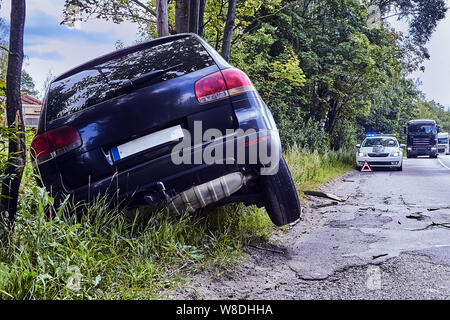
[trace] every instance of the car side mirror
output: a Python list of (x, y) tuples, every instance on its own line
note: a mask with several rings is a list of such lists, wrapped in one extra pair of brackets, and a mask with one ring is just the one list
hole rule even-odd
[(358, 144), (357, 143), (356, 148), (360, 149), (358, 148), (361, 148), (361, 146), (362, 145)]
[(402, 129), (404, 129), (404, 134), (407, 134), (407, 127), (406, 126)]
[(441, 130), (439, 129), (441, 129), (440, 126), (437, 126), (437, 133), (440, 133)]
[(400, 147), (401, 148), (406, 148), (406, 145), (405, 144), (401, 144)]

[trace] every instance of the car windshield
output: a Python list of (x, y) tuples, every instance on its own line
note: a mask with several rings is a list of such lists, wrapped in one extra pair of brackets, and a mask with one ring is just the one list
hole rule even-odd
[(439, 144), (448, 144), (449, 140), (448, 138), (440, 138), (438, 141)]
[(419, 133), (432, 134), (436, 134), (437, 132), (437, 127), (438, 126), (429, 124), (430, 125), (418, 124), (413, 124), (408, 126), (408, 133)]
[(380, 137), (376, 138), (369, 138), (365, 140), (362, 146), (365, 147), (374, 147), (378, 146), (389, 147), (397, 147), (398, 145), (396, 139), (383, 137)]

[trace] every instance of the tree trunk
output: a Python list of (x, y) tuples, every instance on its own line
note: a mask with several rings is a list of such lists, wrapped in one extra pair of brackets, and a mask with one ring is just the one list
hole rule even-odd
[(175, 25), (176, 33), (184, 33), (189, 31), (189, 0), (176, 0), (175, 7)]
[(222, 47), (222, 57), (227, 61), (229, 61), (230, 56), (231, 44), (232, 37), (235, 20), (236, 2), (236, 0), (229, 0), (228, 3), (228, 8), (226, 24), (224, 29), (224, 33)]
[(0, 206), (2, 218), (6, 218), (5, 214), (7, 211), (10, 226), (12, 226), (17, 210), (17, 205), (20, 185), (26, 160), (25, 139), (25, 134), (22, 110), (21, 94), (20, 90), (23, 59), (23, 37), (26, 9), (25, 0), (11, 0), (11, 9), (9, 49), (7, 76), (6, 81), (7, 85), (6, 90), (6, 103), (7, 123), (10, 130), (8, 154), (8, 162), (4, 174), (4, 178), (2, 182), (2, 196)]
[(168, 0), (156, 0), (157, 25), (157, 36), (160, 37), (168, 36), (169, 34), (168, 17)]
[(198, 35), (202, 37), (203, 37), (204, 33), (204, 14), (205, 10), (206, 0), (200, 0), (199, 14), (198, 23)]
[(200, 4), (200, 0), (190, 0), (189, 13), (189, 32), (196, 33), (198, 33), (199, 25), (199, 16)]
[(332, 99), (330, 102), (330, 109), (327, 115), (327, 122), (326, 127), (326, 131), (330, 136), (333, 132), (336, 124), (336, 121), (339, 115), (339, 111), (338, 108), (339, 102), (335, 100)]

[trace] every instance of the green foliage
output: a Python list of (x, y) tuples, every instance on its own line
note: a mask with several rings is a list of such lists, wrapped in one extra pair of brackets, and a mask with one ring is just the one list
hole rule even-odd
[[(8, 53), (9, 51), (6, 45), (0, 45), (0, 96), (5, 96), (6, 83), (6, 79), (8, 59)], [(36, 90), (34, 81), (29, 73), (23, 69), (21, 77), (21, 89), (22, 93), (25, 93), (34, 97), (39, 96), (39, 92), (40, 91)]]
[(22, 93), (25, 93), (31, 96), (35, 97), (39, 95), (39, 91), (37, 90), (36, 90), (34, 81), (27, 71), (25, 70), (22, 71), (21, 82), (21, 89)]
[(353, 152), (343, 150), (337, 151), (328, 151), (322, 154), (316, 151), (312, 152), (294, 145), (285, 153), (285, 158), (288, 165), (296, 187), (300, 191), (316, 189), (319, 185), (329, 181), (334, 178), (350, 170), (354, 167), (355, 161)]
[[(320, 0), (316, 1), (282, 1), (279, 9), (252, 22), (245, 31), (237, 36), (238, 42), (233, 46), (231, 62), (249, 74), (259, 92), (272, 111), (279, 127), (284, 144), (289, 145), (295, 143), (309, 148), (323, 150), (345, 148), (352, 145), (368, 131), (401, 133), (404, 124), (416, 114), (419, 92), (413, 83), (406, 78), (409, 72), (416, 69), (427, 55), (410, 39), (387, 28), (371, 29), (367, 28), (367, 8), (358, 1)], [(431, 25), (438, 22), (442, 17), (440, 13), (424, 23)], [(295, 59), (294, 65), (285, 58), (290, 55)], [(404, 3), (397, 9), (406, 14)], [(284, 66), (287, 72), (279, 73), (280, 66)], [(432, 33), (432, 29), (422, 30), (424, 34)], [(401, 5), (392, 1), (393, 6)]]
[(277, 29), (268, 24), (264, 24), (254, 33), (243, 36), (242, 41), (238, 42), (235, 46), (231, 56), (231, 63), (237, 67), (245, 71), (249, 76), (265, 102), (268, 104), (279, 127), (282, 140), (288, 144), (291, 144), (299, 140), (302, 133), (298, 131), (298, 125), (303, 123), (302, 111), (299, 107), (301, 99), (297, 92), (305, 83), (305, 76), (298, 57), (291, 46), (287, 46), (279, 45), (277, 56), (271, 56), (271, 49), (277, 43), (276, 30)]
[(436, 121), (441, 127), (441, 132), (450, 132), (450, 111), (440, 104), (433, 101), (428, 102), (428, 101), (421, 100), (418, 102), (418, 106), (415, 118), (420, 119), (431, 119)]
[[(281, 0), (238, 0), (236, 6), (236, 18), (235, 23), (233, 44), (245, 33), (247, 28), (251, 28), (252, 24), (261, 19), (261, 16), (269, 16), (275, 14), (280, 7), (282, 2)], [(228, 6), (228, 0), (206, 0), (204, 19), (204, 37), (214, 48), (220, 52), (221, 46), (221, 42), (225, 25)]]
[(409, 35), (417, 46), (422, 46), (430, 40), (432, 34), (436, 28), (438, 22), (444, 18), (447, 11), (446, 0), (377, 0), (369, 2), (379, 5), (384, 15), (392, 15), (393, 11), (398, 18), (408, 21), (409, 25)]

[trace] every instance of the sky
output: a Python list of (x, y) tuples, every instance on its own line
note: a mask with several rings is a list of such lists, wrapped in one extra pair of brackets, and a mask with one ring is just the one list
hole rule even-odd
[[(125, 22), (120, 24), (98, 20), (93, 20), (79, 24), (77, 29), (61, 25), (64, 0), (27, 0), (27, 12), (24, 42), (24, 50), (26, 57), (24, 68), (31, 75), (35, 82), (37, 90), (42, 90), (49, 72), (56, 76), (70, 69), (91, 59), (115, 50), (115, 44), (119, 39), (126, 45), (130, 45), (136, 42), (138, 29), (135, 24)], [(431, 55), (431, 59), (425, 62), (425, 72), (418, 71), (411, 75), (411, 78), (419, 78), (421, 84), (420, 88), (428, 100), (434, 100), (446, 106), (450, 106), (450, 11), (445, 20), (441, 21), (427, 46)], [(0, 12), (0, 16), (9, 21), (10, 0), (4, 0)], [(404, 24), (391, 21), (398, 30), (405, 29)], [(450, 7), (450, 0), (446, 1)]]
[[(137, 40), (138, 27), (131, 23), (116, 24), (101, 20), (93, 20), (79, 24), (77, 30), (60, 24), (63, 19), (63, 13), (64, 0), (27, 0), (27, 7), (24, 40), (24, 51), (26, 58), (24, 62), (24, 68), (32, 77), (36, 85), (36, 89), (42, 91), (49, 72), (55, 77), (74, 67), (92, 59), (115, 50), (115, 44), (119, 39), (126, 45), (131, 45)], [(4, 18), (9, 22), (10, 6), (10, 0), (3, 0), (3, 4), (0, 10), (0, 17)]]
[[(425, 72), (417, 71), (410, 76), (413, 78), (419, 78), (422, 83), (420, 89), (425, 93), (427, 100), (434, 100), (445, 106), (450, 107), (450, 10), (446, 13), (446, 18), (439, 23), (437, 29), (433, 34), (431, 40), (427, 45), (431, 58), (424, 63), (425, 68)], [(447, 6), (450, 7), (450, 0), (447, 0)]]

